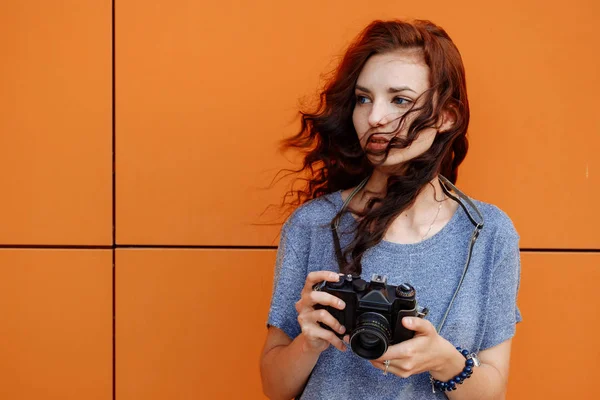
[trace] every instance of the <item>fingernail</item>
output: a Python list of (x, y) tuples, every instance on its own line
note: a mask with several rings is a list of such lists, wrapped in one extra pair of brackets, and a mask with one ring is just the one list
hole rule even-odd
[(412, 325), (413, 322), (411, 318), (405, 318), (405, 325), (409, 326)]
[(339, 280), (339, 275), (335, 273), (331, 273), (331, 278), (334, 279)]
[(344, 308), (345, 307), (345, 303), (341, 300), (340, 301), (339, 299), (338, 304), (340, 308)]
[(339, 331), (342, 335), (346, 330), (345, 326), (342, 325), (339, 330)]

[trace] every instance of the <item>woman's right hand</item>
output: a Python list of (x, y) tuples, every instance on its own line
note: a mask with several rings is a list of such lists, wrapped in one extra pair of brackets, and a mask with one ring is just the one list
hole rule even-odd
[(345, 327), (340, 324), (329, 312), (324, 309), (314, 310), (316, 304), (333, 307), (341, 310), (345, 308), (344, 302), (339, 298), (328, 293), (313, 290), (314, 285), (320, 282), (325, 281), (335, 282), (339, 280), (339, 274), (329, 271), (316, 271), (308, 274), (300, 299), (295, 305), (298, 315), (298, 319), (304, 338), (305, 336), (304, 351), (310, 351), (321, 352), (328, 348), (329, 343), (341, 351), (346, 351), (346, 346), (342, 340), (336, 336), (334, 332), (323, 328), (318, 324), (320, 322), (330, 327), (336, 332), (341, 334), (345, 333)]

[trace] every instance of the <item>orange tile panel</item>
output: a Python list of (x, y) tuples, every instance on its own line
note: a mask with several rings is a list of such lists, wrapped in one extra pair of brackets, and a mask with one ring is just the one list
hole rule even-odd
[(566, 399), (590, 400), (598, 398), (597, 379), (600, 374), (600, 336), (598, 332), (600, 328), (600, 298), (598, 290), (600, 279), (600, 253), (524, 253), (522, 257), (522, 276), (519, 303), (524, 319), (518, 326), (513, 346), (508, 392), (508, 400)]
[(320, 75), (331, 70), (348, 41), (371, 20), (407, 16), (430, 19), (445, 27), (460, 48), (466, 67), (472, 113), (471, 148), (458, 184), (475, 198), (500, 205), (513, 218), (523, 238), (522, 245), (529, 248), (599, 248), (600, 238), (592, 228), (600, 224), (594, 201), (600, 197), (599, 167), (600, 141), (595, 94), (599, 89), (600, 56), (590, 50), (600, 46), (600, 36), (593, 33), (600, 3), (575, 0), (567, 7), (556, 1), (511, 2), (490, 4), (468, 0), (458, 3), (438, 1), (414, 2), (307, 1), (299, 3), (263, 1), (236, 4), (176, 1), (147, 2), (128, 0), (118, 3), (117, 22), (117, 239), (122, 244), (271, 245), (278, 228), (262, 225), (274, 220), (275, 215), (260, 216), (268, 205), (279, 203), (285, 185), (262, 191), (280, 168), (293, 166), (276, 152), (276, 141), (298, 130), (297, 114), (299, 99), (310, 100), (320, 84)]
[(275, 252), (255, 250), (154, 250), (118, 250), (116, 260), (116, 398), (126, 400), (191, 399), (263, 399), (259, 370), (259, 358), (266, 332), (267, 311), (270, 299)]
[(20, 0), (0, 2), (0, 48), (2, 48), (0, 82), (0, 202), (0, 244), (106, 245), (112, 242), (112, 132), (111, 1), (62, 1)]
[(112, 252), (107, 250), (18, 250), (0, 249), (0, 312), (2, 319), (0, 326), (0, 399), (31, 400), (35, 399), (54, 400), (112, 400)]

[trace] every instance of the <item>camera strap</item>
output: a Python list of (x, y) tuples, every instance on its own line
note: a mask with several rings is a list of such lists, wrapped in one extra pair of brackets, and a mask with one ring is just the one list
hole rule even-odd
[[(484, 225), (484, 220), (483, 216), (471, 199), (462, 192), (447, 179), (441, 175), (439, 175), (441, 186), (446, 195), (456, 201), (463, 209), (471, 222), (475, 227), (470, 239), (466, 262), (462, 272), (460, 280), (448, 306), (440, 322), (436, 328), (436, 330), (439, 334), (444, 324), (456, 297), (461, 287), (469, 267), (472, 256), (474, 245)], [(477, 222), (465, 204), (460, 200), (464, 200), (476, 213), (480, 222)], [(456, 195), (456, 196), (450, 193), (449, 186)]]
[[(474, 230), (470, 238), (467, 256), (459, 282), (455, 290), (448, 306), (441, 320), (436, 329), (439, 334), (444, 325), (450, 310), (461, 287), (469, 267), (472, 256), (474, 245), (484, 224), (484, 219), (482, 214), (470, 198), (462, 192), (447, 179), (441, 175), (438, 176), (442, 189), (447, 196), (457, 202), (465, 212), (471, 222), (474, 226)], [(344, 202), (338, 216), (332, 220), (331, 226), (336, 258), (340, 267), (344, 262), (344, 259), (338, 234), (338, 230), (341, 217), (346, 210), (353, 197), (365, 186), (370, 177), (367, 177), (355, 188)], [(475, 218), (469, 209), (469, 207), (473, 210), (478, 218)]]
[(338, 263), (339, 269), (344, 263), (344, 259), (338, 234), (337, 232), (339, 227), (340, 219), (343, 214), (346, 210), (350, 202), (355, 195), (365, 186), (369, 179), (369, 177), (367, 177), (355, 188), (344, 202), (340, 211), (337, 215), (332, 221), (331, 226), (335, 252)]

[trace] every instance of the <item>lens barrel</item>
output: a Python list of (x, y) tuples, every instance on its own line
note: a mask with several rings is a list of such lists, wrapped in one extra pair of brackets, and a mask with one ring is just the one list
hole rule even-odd
[(380, 314), (373, 312), (367, 312), (360, 315), (357, 319), (356, 326), (350, 338), (350, 344), (354, 353), (361, 357), (369, 360), (378, 359), (386, 352), (391, 340), (391, 330), (387, 319)]

